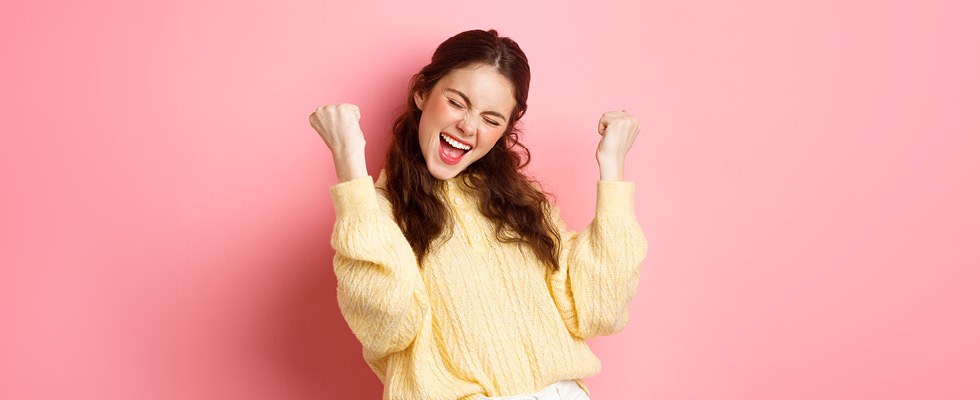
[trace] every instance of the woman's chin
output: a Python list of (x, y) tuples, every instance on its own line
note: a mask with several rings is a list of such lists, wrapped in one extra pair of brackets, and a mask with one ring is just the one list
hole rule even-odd
[(436, 163), (427, 162), (427, 168), (430, 174), (435, 178), (441, 180), (448, 180), (453, 178), (457, 176), (462, 170), (459, 165), (451, 166), (445, 165), (437, 161)]

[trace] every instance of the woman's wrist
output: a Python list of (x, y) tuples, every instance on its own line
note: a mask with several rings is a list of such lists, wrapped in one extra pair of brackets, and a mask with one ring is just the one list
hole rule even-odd
[(597, 155), (597, 160), (599, 164), (600, 174), (600, 181), (620, 181), (624, 180), (625, 160), (617, 157), (610, 157), (601, 155)]
[(363, 151), (362, 151), (343, 156), (334, 155), (335, 170), (340, 183), (363, 177), (368, 176), (365, 157)]

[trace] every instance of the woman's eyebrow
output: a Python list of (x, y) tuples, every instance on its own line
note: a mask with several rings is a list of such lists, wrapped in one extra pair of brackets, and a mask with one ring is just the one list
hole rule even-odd
[[(451, 92), (460, 96), (467, 105), (467, 106), (471, 106), (471, 103), (469, 99), (465, 94), (458, 90), (450, 88), (447, 88), (446, 91)], [(495, 116), (500, 118), (505, 121), (508, 119), (504, 115), (498, 112), (494, 111), (486, 111), (482, 114), (487, 114)]]

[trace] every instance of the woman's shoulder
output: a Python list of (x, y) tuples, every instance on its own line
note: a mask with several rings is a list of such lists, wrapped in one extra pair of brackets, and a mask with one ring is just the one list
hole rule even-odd
[(387, 183), (388, 176), (383, 168), (379, 173), (374, 185), (378, 200), (383, 210), (387, 212), (391, 213), (392, 209), (391, 203), (388, 198)]
[(384, 190), (386, 186), (387, 178), (386, 170), (382, 169), (379, 173), (377, 178), (375, 181), (375, 188), (380, 190)]

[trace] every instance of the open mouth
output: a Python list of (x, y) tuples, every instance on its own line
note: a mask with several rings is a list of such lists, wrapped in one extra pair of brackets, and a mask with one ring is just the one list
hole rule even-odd
[(472, 149), (472, 146), (463, 143), (444, 133), (440, 133), (440, 156), (445, 163), (452, 165), (457, 164), (464, 157), (466, 153)]

